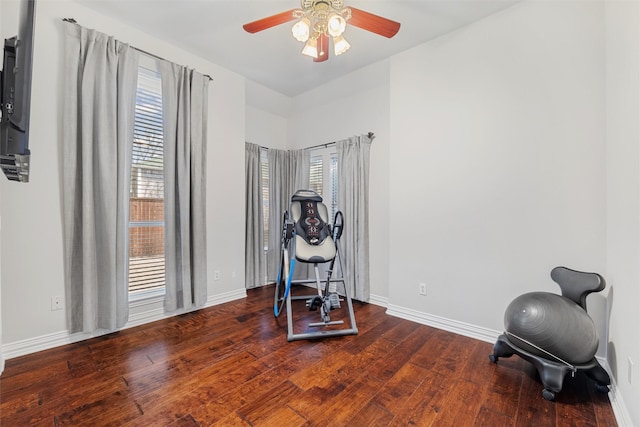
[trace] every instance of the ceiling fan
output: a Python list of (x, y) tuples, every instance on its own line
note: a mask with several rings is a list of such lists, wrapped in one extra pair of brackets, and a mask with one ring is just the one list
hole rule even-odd
[(290, 21), (297, 20), (292, 29), (293, 36), (299, 41), (305, 43), (302, 53), (313, 58), (314, 62), (326, 61), (329, 55), (328, 48), (330, 37), (333, 41), (334, 54), (339, 55), (347, 51), (351, 47), (343, 36), (347, 23), (360, 28), (388, 38), (392, 37), (399, 31), (400, 23), (385, 18), (353, 7), (344, 7), (344, 0), (301, 0), (301, 8), (286, 11), (244, 25), (243, 28), (250, 33), (255, 33)]

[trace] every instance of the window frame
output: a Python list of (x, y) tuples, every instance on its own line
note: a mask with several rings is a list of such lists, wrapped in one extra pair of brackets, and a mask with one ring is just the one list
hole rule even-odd
[[(318, 193), (323, 197), (323, 203), (328, 207), (329, 221), (332, 224), (338, 207), (338, 185), (337, 164), (337, 148), (335, 144), (332, 145), (319, 147), (310, 149), (310, 170), (312, 166), (314, 159), (322, 159), (322, 191)], [(310, 171), (310, 189), (311, 185), (311, 169)]]
[(261, 190), (263, 214), (263, 250), (265, 254), (268, 250), (268, 241), (269, 221), (270, 217), (269, 212), (269, 199), (270, 195), (269, 188), (269, 179), (270, 167), (268, 157), (268, 150), (265, 148), (260, 148), (261, 178)]
[[(164, 277), (164, 267), (163, 270), (162, 285), (153, 286), (147, 289), (131, 290), (130, 276), (127, 283), (128, 297), (130, 307), (134, 307), (140, 304), (154, 300), (162, 301), (166, 292), (166, 283)], [(138, 67), (139, 72), (142, 69), (156, 73), (159, 79), (159, 90), (158, 94), (162, 103), (162, 85), (159, 64), (156, 59), (146, 55), (141, 55)], [(130, 229), (134, 226), (143, 226), (156, 227), (161, 226), (163, 231), (162, 246), (164, 248), (164, 214), (162, 221), (132, 221), (130, 216), (128, 223)], [(129, 249), (127, 253), (127, 267), (130, 274), (131, 270), (130, 263), (131, 261), (131, 249), (132, 243), (131, 236), (131, 232), (129, 231)], [(129, 176), (131, 177), (135, 166), (133, 159), (135, 152), (132, 146), (131, 169)], [(152, 188), (147, 191), (149, 195), (157, 192), (159, 188)], [(132, 194), (134, 184), (132, 179), (129, 197), (130, 202)], [(137, 113), (134, 117), (134, 127), (137, 122)], [(162, 208), (164, 211), (164, 193), (162, 199)], [(139, 82), (135, 92), (137, 94), (140, 87)], [(164, 173), (164, 161), (162, 164), (162, 176)], [(142, 169), (138, 169), (138, 174), (142, 176)], [(136, 107), (138, 105), (137, 101), (138, 95), (136, 95)], [(161, 183), (163, 193), (164, 182)], [(166, 261), (163, 259), (163, 268)], [(161, 123), (164, 119), (159, 117)], [(164, 249), (162, 255), (164, 256)], [(151, 168), (146, 169), (151, 170)]]

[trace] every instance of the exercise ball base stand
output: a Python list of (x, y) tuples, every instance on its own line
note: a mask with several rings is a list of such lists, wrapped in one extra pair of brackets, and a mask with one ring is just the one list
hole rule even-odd
[(507, 358), (515, 354), (527, 361), (533, 364), (537, 371), (544, 388), (542, 392), (544, 399), (551, 401), (555, 400), (556, 393), (561, 391), (566, 374), (571, 372), (573, 376), (576, 372), (583, 372), (590, 378), (595, 381), (597, 390), (602, 393), (609, 393), (610, 377), (606, 371), (595, 358), (586, 363), (573, 365), (545, 358), (527, 351), (517, 346), (509, 340), (506, 334), (501, 334), (494, 345), (493, 353), (488, 357), (492, 363), (497, 363), (500, 357)]

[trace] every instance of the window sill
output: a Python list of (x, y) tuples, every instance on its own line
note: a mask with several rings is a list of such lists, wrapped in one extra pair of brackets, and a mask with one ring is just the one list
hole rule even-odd
[(164, 302), (165, 290), (164, 285), (163, 287), (154, 289), (140, 291), (130, 292), (129, 293), (128, 299), (130, 307), (134, 307), (138, 306), (145, 305), (156, 302)]

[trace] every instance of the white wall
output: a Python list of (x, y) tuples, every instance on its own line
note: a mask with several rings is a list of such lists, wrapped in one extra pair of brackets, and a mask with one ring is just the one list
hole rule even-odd
[[(607, 360), (615, 376), (617, 386), (631, 417), (627, 425), (640, 425), (640, 376), (640, 313), (640, 152), (640, 2), (606, 1), (606, 72), (607, 94), (606, 134), (607, 142), (606, 160), (607, 180), (607, 279), (609, 287), (610, 321), (610, 341)], [(634, 363), (634, 372), (630, 383), (628, 377), (628, 359)]]
[(291, 98), (288, 97), (250, 80), (246, 80), (246, 140), (264, 147), (283, 149), (287, 149), (287, 118), (291, 111)]
[[(210, 86), (207, 157), (208, 166), (207, 191), (208, 292), (210, 303), (244, 295), (244, 152), (245, 130), (245, 78), (138, 31), (119, 22), (97, 14), (74, 2), (40, 0), (37, 5), (30, 145), (32, 153), (31, 175), (29, 184), (21, 185), (1, 180), (2, 254), (2, 285), (3, 347), (14, 349), (21, 344), (27, 345), (29, 341), (62, 338), (66, 333), (65, 310), (50, 311), (50, 297), (56, 295), (64, 295), (62, 246), (61, 196), (59, 159), (62, 83), (63, 17), (74, 17), (81, 25), (110, 34), (122, 41), (180, 64), (188, 65), (215, 78)], [(132, 315), (141, 315), (140, 310), (162, 310), (157, 306), (132, 309)], [(1, 5), (5, 21), (12, 3), (3, 1)], [(221, 272), (220, 281), (212, 281), (215, 269)]]
[[(2, 248), (0, 244), (0, 375), (3, 371), (5, 366), (5, 359), (4, 354), (2, 348), (3, 339), (2, 328), (3, 323), (2, 306), (2, 255), (1, 257)], [(0, 214), (0, 241), (2, 241), (2, 228), (1, 230), (2, 218)], [(2, 189), (0, 185), (0, 212), (2, 211), (1, 207), (2, 193)], [(0, 17), (0, 23), (1, 21), (1, 15)]]
[[(390, 234), (391, 242), (389, 300), (393, 305), (502, 332), (504, 310), (514, 297), (533, 290), (559, 291), (548, 275), (553, 267), (559, 265), (603, 273), (605, 265), (604, 152), (603, 39), (601, 6), (597, 3), (577, 2), (524, 2), (474, 24), (392, 58), (391, 67)], [(418, 297), (418, 282), (427, 282), (428, 297)]]
[[(3, 338), (2, 331), (3, 320), (2, 311), (2, 267), (1, 244), (0, 247), (0, 375), (4, 371), (5, 361), (4, 355), (2, 349)], [(6, 14), (3, 7), (0, 4), (0, 27), (3, 31), (0, 31), (0, 41), (12, 36), (6, 31), (9, 31), (9, 24), (4, 22), (3, 19)], [(2, 186), (0, 186), (0, 243), (2, 240), (2, 215), (1, 217), (2, 209)], [(11, 28), (12, 32), (16, 29)]]
[(264, 147), (279, 149), (287, 149), (287, 120), (283, 117), (260, 109), (249, 105), (246, 105), (246, 117), (247, 125), (246, 134), (247, 142), (251, 142)]

